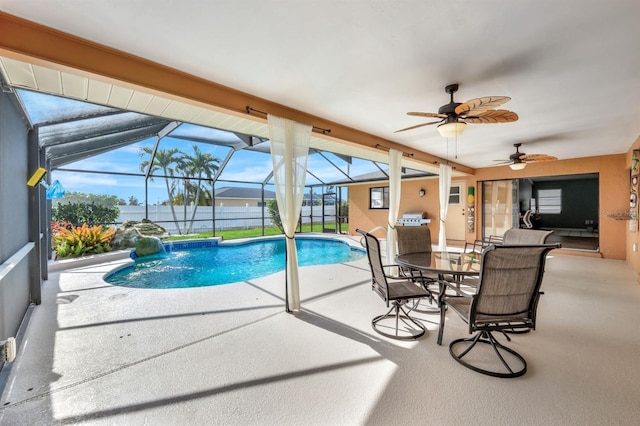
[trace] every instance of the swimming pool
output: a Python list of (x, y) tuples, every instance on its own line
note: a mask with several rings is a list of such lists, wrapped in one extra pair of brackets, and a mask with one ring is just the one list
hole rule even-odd
[[(134, 264), (112, 272), (105, 277), (105, 281), (114, 285), (136, 288), (150, 288), (157, 289), (211, 286), (240, 282), (268, 275), (283, 270), (285, 266), (285, 238), (270, 238), (241, 243), (219, 243), (213, 240), (193, 242), (176, 242), (165, 245), (166, 253), (136, 258)], [(348, 262), (365, 257), (365, 251), (338, 240), (322, 238), (296, 237), (299, 266), (305, 266)]]

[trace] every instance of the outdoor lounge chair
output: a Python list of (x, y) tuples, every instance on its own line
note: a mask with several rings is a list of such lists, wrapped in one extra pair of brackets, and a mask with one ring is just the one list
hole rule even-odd
[[(462, 365), (482, 374), (505, 378), (522, 376), (528, 368), (525, 359), (515, 351), (498, 342), (492, 333), (496, 331), (529, 330), (535, 329), (536, 321), (536, 313), (544, 270), (546, 256), (551, 249), (560, 248), (560, 244), (549, 245), (491, 246), (485, 249), (482, 254), (480, 275), (476, 294), (470, 296), (457, 291), (456, 295), (445, 294), (442, 298), (438, 344), (442, 343), (446, 311), (453, 311), (468, 324), (469, 334), (477, 333), (472, 337), (453, 340), (449, 346), (450, 355)], [(491, 350), (483, 350), (486, 346), (476, 347), (478, 343), (491, 346)], [(509, 336), (503, 333), (504, 337), (510, 342)], [(456, 291), (455, 286), (450, 285), (451, 290)]]
[[(410, 316), (410, 311), (406, 309), (405, 304), (410, 301), (430, 296), (429, 292), (421, 285), (406, 277), (402, 278), (387, 275), (384, 270), (385, 267), (397, 267), (397, 265), (383, 266), (382, 262), (379, 241), (374, 235), (358, 229), (357, 231), (364, 236), (367, 253), (372, 275), (372, 288), (385, 302), (390, 309), (384, 314), (376, 317), (372, 320), (372, 327), (378, 333), (389, 338), (407, 340), (418, 338), (425, 334), (427, 328)], [(394, 330), (389, 333), (385, 330)]]

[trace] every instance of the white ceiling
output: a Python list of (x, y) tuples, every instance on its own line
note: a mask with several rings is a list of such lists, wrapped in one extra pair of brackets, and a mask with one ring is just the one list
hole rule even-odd
[[(209, 1), (201, 0), (130, 0), (126, 2), (92, 2), (68, 0), (0, 0), (0, 10), (85, 38), (302, 111), (452, 160), (458, 150), (455, 161), (476, 168), (491, 166), (514, 151), (513, 143), (522, 143), (522, 152), (550, 154), (561, 159), (625, 153), (640, 134), (640, 2), (634, 0), (441, 1), (407, 0), (278, 0)], [(521, 118), (515, 123), (470, 125), (456, 143), (440, 137), (434, 125), (397, 134), (393, 131), (431, 120), (405, 115), (409, 111), (435, 112), (450, 99), (443, 89), (448, 83), (460, 83), (456, 102), (484, 96), (508, 96), (513, 99), (501, 107), (516, 112)]]

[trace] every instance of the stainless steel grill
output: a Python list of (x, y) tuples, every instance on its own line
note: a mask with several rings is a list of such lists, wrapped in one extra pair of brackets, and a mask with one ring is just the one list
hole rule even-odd
[(420, 226), (424, 224), (427, 224), (431, 222), (431, 220), (427, 218), (427, 212), (411, 212), (403, 214), (402, 218), (398, 218), (397, 222), (402, 224), (405, 226)]

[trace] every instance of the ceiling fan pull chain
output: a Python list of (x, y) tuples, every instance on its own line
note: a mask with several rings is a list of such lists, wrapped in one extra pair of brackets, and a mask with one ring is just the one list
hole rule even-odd
[(458, 136), (456, 133), (455, 138), (455, 149), (454, 147), (455, 151), (454, 156), (456, 160), (458, 159), (457, 152), (457, 146)]

